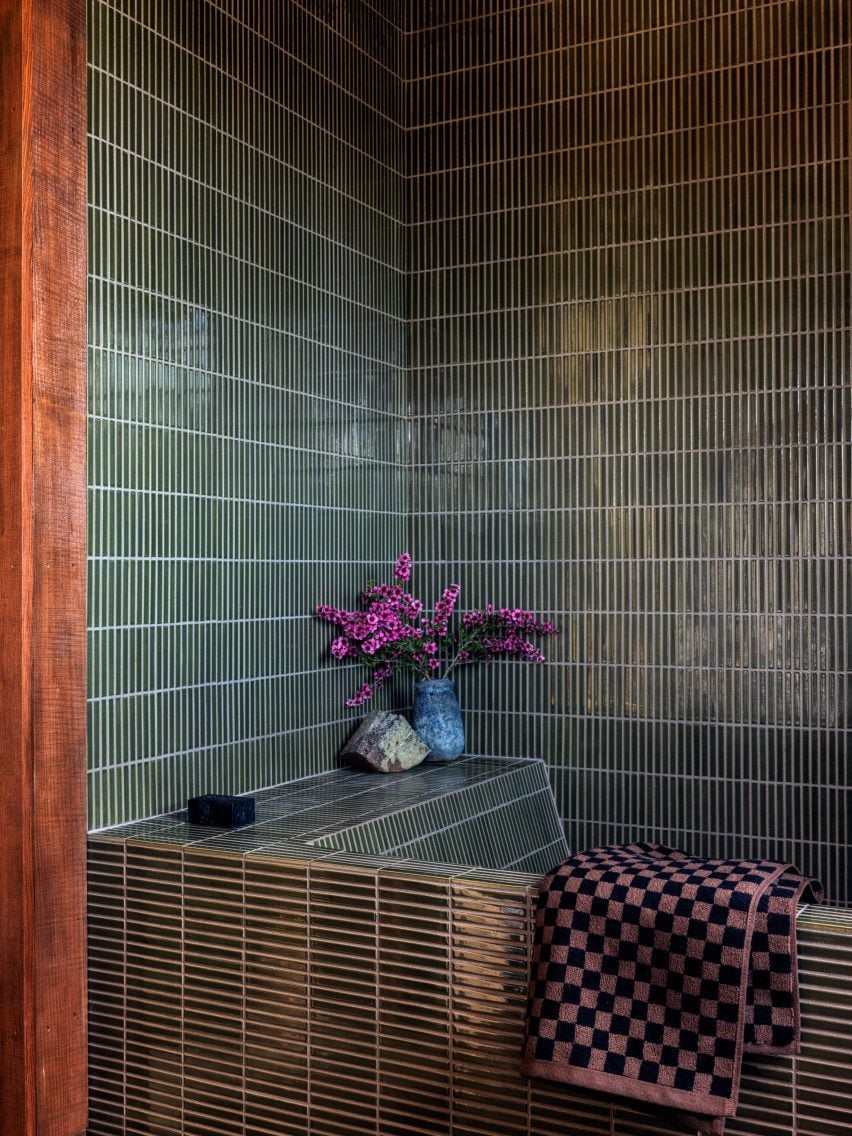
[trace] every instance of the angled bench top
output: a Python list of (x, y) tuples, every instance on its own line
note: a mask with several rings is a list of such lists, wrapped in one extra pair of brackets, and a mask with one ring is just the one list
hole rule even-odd
[(404, 773), (384, 775), (343, 768), (253, 792), (256, 803), (256, 823), (235, 830), (189, 824), (184, 810), (94, 833), (97, 838), (147, 841), (214, 850), (316, 859), (337, 858), (341, 854), (398, 862), (462, 866), (543, 875), (569, 855), (544, 764), (541, 760), (467, 756), (452, 763), (424, 763)]

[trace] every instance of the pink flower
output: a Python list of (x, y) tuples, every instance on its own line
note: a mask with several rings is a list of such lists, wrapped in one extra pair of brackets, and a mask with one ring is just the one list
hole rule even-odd
[(361, 705), (372, 697), (373, 691), (369, 683), (365, 683), (353, 696), (346, 700), (347, 707), (356, 707)]
[(333, 656), (338, 659), (344, 659), (349, 653), (350, 643), (345, 637), (338, 637), (331, 643), (330, 651)]
[(423, 679), (436, 671), (448, 674), (456, 665), (481, 661), (490, 662), (499, 655), (535, 662), (543, 662), (543, 655), (529, 637), (556, 635), (556, 629), (550, 621), (538, 621), (532, 612), (519, 608), (495, 608), (493, 604), (464, 614), (452, 634), (450, 629), (460, 594), (459, 584), (452, 584), (444, 589), (430, 616), (423, 616), (424, 604), (405, 590), (404, 584), (411, 579), (412, 561), (410, 553), (402, 553), (395, 563), (392, 584), (370, 584), (362, 594), (360, 610), (349, 611), (328, 605), (316, 605), (315, 615), (340, 629), (330, 646), (331, 656), (342, 661), (359, 659), (370, 667), (372, 684), (364, 683), (347, 701), (348, 707), (363, 705), (399, 669), (410, 670)]
[(412, 559), (410, 554), (406, 552), (400, 555), (396, 563), (393, 573), (394, 578), (403, 581), (409, 581), (411, 577), (411, 573)]
[(453, 584), (444, 590), (441, 599), (435, 604), (435, 616), (433, 623), (436, 634), (442, 637), (446, 636), (448, 629), (449, 621), (453, 614), (460, 591), (459, 585)]

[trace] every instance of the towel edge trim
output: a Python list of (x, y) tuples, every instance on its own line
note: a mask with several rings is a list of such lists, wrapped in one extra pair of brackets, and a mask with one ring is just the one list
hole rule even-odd
[(630, 1080), (619, 1075), (572, 1066), (558, 1065), (546, 1060), (524, 1058), (521, 1062), (521, 1072), (526, 1077), (552, 1081), (606, 1093), (612, 1096), (636, 1099), (646, 1103), (675, 1109), (704, 1116), (733, 1116), (736, 1104), (731, 1098), (716, 1099), (687, 1090)]

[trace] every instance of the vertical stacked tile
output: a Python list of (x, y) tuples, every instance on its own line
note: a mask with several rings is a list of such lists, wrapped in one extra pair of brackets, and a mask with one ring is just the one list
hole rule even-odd
[(311, 1136), (374, 1136), (377, 1129), (378, 1087), (378, 997), (377, 978), (378, 956), (378, 887), (377, 872), (316, 862), (310, 865), (309, 886), (310, 969), (309, 1056), (309, 1111)]
[(542, 1081), (531, 1084), (529, 1136), (550, 1136), (555, 1130), (567, 1136), (612, 1136), (612, 1108), (609, 1101), (597, 1095), (592, 1096), (557, 1085), (548, 1085)]
[(829, 895), (844, 903), (852, 896), (849, 659), (852, 408), (849, 313), (850, 187), (849, 76), (852, 72), (852, 11), (845, 0), (668, 6), (643, 1), (418, 4), (409, 38), (414, 188), (411, 283), (412, 553), (427, 566), (419, 578), (435, 595), (449, 579), (463, 583), (465, 604), (521, 604), (551, 615), (562, 630), (543, 669), (504, 664), (459, 675), (472, 752), (547, 757), (573, 848), (647, 836), (712, 854), (788, 857), (826, 881)]
[[(181, 843), (175, 830), (172, 845), (141, 838), (93, 837), (90, 849), (92, 1103), (90, 1136), (325, 1136), (448, 1136), (546, 1136), (555, 1130), (570, 1136), (675, 1136), (678, 1122), (640, 1111), (630, 1103), (520, 1078), (518, 1064), (534, 923), (535, 880), (521, 873), (371, 861), (340, 863), (272, 852), (223, 852)], [(808, 907), (798, 923), (803, 1032), (802, 1055), (745, 1061), (739, 1116), (728, 1124), (734, 1136), (841, 1136), (848, 1128), (847, 1086), (852, 1072), (852, 1047), (844, 1008), (852, 992), (852, 919), (845, 909)]]
[(126, 1033), (125, 1062), (126, 1107), (125, 1136), (183, 1136), (186, 1129), (183, 1105), (183, 1079), (187, 1038), (183, 1028), (187, 1011), (184, 978), (186, 955), (183, 918), (184, 899), (181, 847), (129, 842), (126, 846)]
[(365, 0), (321, 7), (290, 0), (280, 4), (159, 4), (89, 0), (89, 400), (90, 824), (97, 828), (173, 808), (194, 791), (242, 791), (328, 767), (351, 724), (343, 702), (362, 676), (327, 659), (328, 635), (309, 614), (317, 602), (352, 603), (368, 578), (382, 574), (401, 549), (404, 507), (403, 439), (405, 195), (402, 135), (402, 32)]
[(123, 840), (92, 838), (88, 850), (88, 878), (89, 1109), (92, 1130), (100, 1136), (125, 1136), (126, 1002), (127, 968), (126, 945), (125, 873), (125, 844)]
[(413, 1136), (452, 1129), (451, 1070), (452, 1052), (450, 928), (450, 884), (446, 878), (390, 870), (379, 873), (378, 1013), (379, 1111), (378, 1130), (386, 1136)]
[(844, 1008), (845, 1001), (852, 995), (852, 914), (838, 909), (823, 911), (811, 907), (798, 925), (801, 994), (802, 998), (802, 1051), (795, 1063), (795, 1098), (796, 1136), (843, 1136), (849, 1125), (849, 1086), (852, 1081), (852, 1031), (848, 1014)]
[(357, 798), (362, 808), (371, 796), (370, 816), (351, 825), (341, 801), (338, 821), (332, 831), (323, 820), (322, 835), (311, 836), (311, 845), (429, 863), (520, 870), (543, 875), (569, 855), (544, 762), (540, 761), (461, 758), (450, 771), (428, 763), (410, 780), (397, 781), (400, 790), (418, 794), (404, 808), (385, 781), (373, 779), (372, 792), (363, 787)]
[(299, 1136), (308, 1131), (308, 1056), (310, 1020), (308, 977), (307, 862), (291, 863), (249, 855), (245, 860), (245, 1026), (246, 1110), (248, 1130), (255, 1136)]
[(244, 877), (244, 858), (233, 853), (203, 852), (192, 849), (185, 854), (183, 888), (184, 916), (183, 962), (184, 966), (184, 1001), (183, 1130), (186, 1136), (208, 1136), (212, 1129), (219, 1136), (244, 1136), (246, 1112), (246, 1076), (245, 1033), (246, 983)]
[(726, 1123), (726, 1130), (733, 1136), (780, 1136), (795, 1131), (795, 1107), (794, 1100), (795, 1066), (794, 1060), (788, 1057), (764, 1057), (759, 1059), (745, 1058), (736, 1119)]
[(532, 912), (530, 889), (507, 883), (489, 883), (485, 880), (456, 879), (451, 882), (452, 922), (452, 965), (450, 991), (453, 1025), (452, 1048), (452, 1104), (454, 1125), (458, 1130), (509, 1136), (527, 1129), (529, 1110), (529, 1083), (521, 1078), (518, 1067), (523, 1016), (526, 1003), (529, 972), (529, 940)]
[(674, 1117), (666, 1115), (664, 1111), (659, 1116), (654, 1116), (633, 1107), (627, 1102), (613, 1102), (613, 1136), (682, 1136), (684, 1125)]

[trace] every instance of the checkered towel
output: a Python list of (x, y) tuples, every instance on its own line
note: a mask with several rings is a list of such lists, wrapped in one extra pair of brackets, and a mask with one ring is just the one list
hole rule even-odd
[(795, 937), (795, 909), (806, 890), (813, 899), (822, 898), (818, 883), (804, 879), (793, 867), (765, 861), (705, 860), (657, 845), (639, 844), (596, 849), (571, 857), (543, 881), (538, 908), (522, 1069), (524, 1074), (612, 1093), (693, 1115), (695, 1131), (719, 1133), (736, 1108), (742, 1052), (789, 1053), (797, 1050), (799, 1029)]

